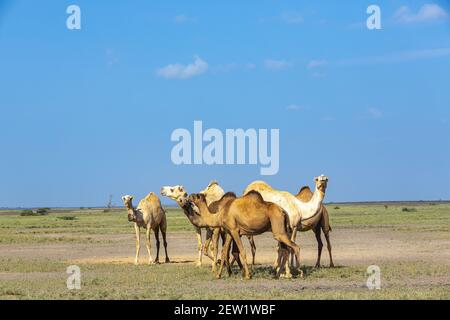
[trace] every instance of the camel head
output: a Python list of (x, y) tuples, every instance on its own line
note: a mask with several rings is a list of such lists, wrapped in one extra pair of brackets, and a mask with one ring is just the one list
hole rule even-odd
[(207, 206), (206, 201), (206, 197), (203, 193), (199, 193), (197, 194), (193, 194), (189, 195), (188, 200), (194, 213), (198, 214), (196, 215), (201, 215), (201, 211), (200, 211), (199, 207), (203, 206), (201, 205)]
[(164, 196), (168, 197), (177, 202), (182, 206), (186, 203), (188, 196), (188, 195), (183, 186), (179, 185), (175, 185), (177, 186), (166, 186), (161, 188), (161, 195)]
[(128, 221), (133, 222), (131, 221), (135, 221), (135, 218), (133, 206), (132, 204), (133, 196), (129, 195), (126, 195), (122, 196), (122, 199), (126, 208), (128, 212)]
[(327, 186), (328, 178), (322, 174), (322, 175), (318, 176), (320, 177), (315, 177), (316, 190), (317, 189), (321, 191), (321, 192), (325, 193)]

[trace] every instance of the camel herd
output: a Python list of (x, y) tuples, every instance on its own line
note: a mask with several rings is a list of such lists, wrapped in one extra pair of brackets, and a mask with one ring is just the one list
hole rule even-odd
[[(309, 187), (303, 187), (296, 196), (288, 192), (276, 190), (263, 181), (255, 181), (246, 188), (241, 197), (231, 192), (226, 193), (216, 181), (211, 182), (203, 191), (189, 195), (181, 185), (163, 187), (160, 194), (175, 201), (195, 228), (198, 242), (198, 255), (197, 266), (201, 266), (203, 254), (212, 260), (212, 270), (219, 279), (225, 266), (229, 275), (234, 261), (242, 268), (244, 279), (250, 279), (252, 268), (248, 266), (246, 252), (241, 237), (246, 236), (250, 244), (252, 256), (252, 267), (255, 263), (256, 245), (253, 237), (270, 231), (278, 244), (277, 256), (274, 266), (277, 277), (281, 276), (291, 278), (293, 272), (303, 276), (300, 266), (300, 247), (295, 243), (297, 233), (312, 230), (315, 234), (318, 245), (316, 267), (320, 267), (320, 262), (323, 245), (321, 238), (322, 231), (326, 239), (330, 262), (330, 267), (334, 267), (329, 234), (331, 230), (328, 213), (323, 203), (328, 182), (328, 178), (323, 175), (315, 178), (315, 189), (313, 193)], [(160, 247), (159, 230), (162, 234), (166, 259), (166, 263), (170, 262), (167, 251), (166, 231), (167, 227), (166, 214), (157, 195), (151, 192), (134, 208), (132, 204), (133, 197), (128, 195), (122, 197), (130, 222), (134, 222), (136, 237), (136, 249), (135, 264), (137, 264), (140, 250), (140, 227), (146, 228), (146, 245), (149, 257), (148, 264), (159, 263), (159, 253)], [(150, 238), (151, 229), (155, 235), (157, 251), (155, 260), (152, 260)], [(206, 241), (202, 241), (202, 229), (206, 230)], [(222, 239), (222, 249), (219, 260), (219, 245)]]

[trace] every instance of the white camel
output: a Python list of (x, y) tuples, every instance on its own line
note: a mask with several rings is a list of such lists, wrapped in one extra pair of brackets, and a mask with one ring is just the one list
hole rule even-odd
[[(326, 176), (322, 175), (315, 178), (316, 187), (312, 197), (309, 201), (305, 202), (298, 199), (289, 192), (276, 190), (266, 183), (262, 181), (256, 181), (251, 183), (244, 191), (244, 195), (253, 190), (259, 192), (265, 201), (275, 203), (281, 207), (286, 212), (289, 217), (289, 226), (292, 232), (291, 240), (295, 241), (297, 230), (301, 229), (303, 224), (314, 225), (318, 223), (321, 218), (322, 205), (325, 195), (328, 179)], [(291, 277), (290, 270), (288, 266), (289, 261), (286, 261), (286, 277)]]

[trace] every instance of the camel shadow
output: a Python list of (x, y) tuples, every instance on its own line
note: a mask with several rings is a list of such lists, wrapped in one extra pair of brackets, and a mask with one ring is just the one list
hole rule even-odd
[[(277, 279), (276, 270), (270, 265), (260, 265), (256, 264), (251, 268), (253, 277), (258, 278), (265, 278), (269, 277)], [(342, 265), (332, 267), (324, 266), (317, 268), (314, 266), (301, 265), (300, 269), (303, 273), (304, 278), (308, 277), (312, 275), (316, 272), (323, 270), (332, 270), (343, 269), (347, 267)], [(232, 275), (238, 275), (242, 273), (242, 270), (237, 266), (232, 266)], [(293, 278), (300, 278), (300, 272), (296, 270), (291, 271)]]
[(171, 261), (168, 263), (164, 263), (167, 264), (188, 264), (195, 263), (195, 261), (191, 260), (179, 260), (177, 261)]

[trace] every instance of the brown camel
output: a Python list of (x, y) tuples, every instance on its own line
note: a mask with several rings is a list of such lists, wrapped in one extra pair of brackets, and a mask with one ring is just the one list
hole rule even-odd
[(222, 257), (219, 271), (216, 277), (220, 278), (225, 261), (229, 262), (228, 255), (231, 241), (234, 240), (239, 250), (240, 258), (244, 268), (244, 279), (251, 279), (251, 274), (248, 267), (245, 249), (241, 240), (242, 235), (252, 236), (261, 234), (268, 231), (272, 231), (274, 238), (279, 242), (292, 249), (297, 257), (297, 265), (299, 265), (299, 248), (289, 237), (287, 233), (287, 217), (282, 209), (276, 204), (264, 201), (261, 195), (258, 192), (252, 191), (242, 197), (236, 199), (234, 194), (230, 193), (226, 195), (228, 199), (226, 204), (219, 207), (216, 213), (211, 212), (206, 202), (205, 196), (201, 194), (196, 194), (190, 195), (188, 199), (183, 205), (188, 213), (187, 217), (193, 224), (202, 227), (208, 226), (224, 228), (227, 232), (227, 237), (222, 252)]
[[(128, 214), (128, 221), (134, 222), (136, 238), (136, 250), (135, 263), (137, 266), (140, 249), (140, 227), (146, 228), (146, 244), (149, 257), (148, 264), (159, 263), (159, 252), (160, 248), (159, 231), (161, 231), (163, 239), (163, 243), (166, 257), (165, 262), (168, 263), (170, 262), (167, 251), (166, 231), (167, 227), (167, 222), (165, 212), (158, 197), (152, 192), (139, 202), (137, 209), (135, 209), (132, 204), (133, 196), (127, 195), (123, 196), (122, 199), (127, 210)], [(151, 254), (151, 250), (150, 231), (153, 230), (155, 235), (157, 250), (156, 258), (153, 262)]]
[[(330, 262), (330, 267), (334, 267), (332, 256), (332, 248), (330, 240), (329, 234), (332, 229), (329, 222), (329, 216), (326, 208), (323, 204), (321, 207), (321, 220), (313, 222), (306, 221), (302, 221), (301, 224), (300, 232), (304, 232), (312, 229), (315, 234), (318, 245), (318, 254), (316, 263), (315, 267), (320, 269), (320, 264), (321, 256), (323, 245), (321, 237), (321, 229), (326, 239)], [(310, 201), (313, 196), (311, 189), (307, 186), (303, 186), (299, 192), (295, 197), (301, 201), (306, 202)]]

